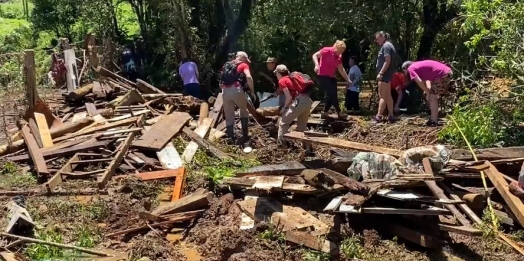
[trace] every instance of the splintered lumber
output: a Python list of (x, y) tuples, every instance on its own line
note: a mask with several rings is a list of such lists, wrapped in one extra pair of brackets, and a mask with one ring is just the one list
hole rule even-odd
[(180, 97), (184, 95), (181, 93), (150, 93), (148, 94), (142, 94), (142, 97), (146, 99), (155, 99), (159, 98), (176, 97)]
[(334, 186), (335, 184), (334, 180), (329, 177), (321, 171), (319, 170), (306, 169), (301, 172), (301, 176), (306, 182), (308, 184), (315, 187), (330, 188)]
[(219, 123), (217, 122), (223, 111), (223, 99), (222, 92), (220, 92), (217, 97), (216, 100), (213, 105), (211, 112), (209, 113), (209, 117), (212, 118), (213, 121), (211, 125), (212, 128), (217, 127), (215, 126)]
[(439, 248), (442, 244), (441, 240), (435, 237), (427, 235), (422, 233), (400, 225), (392, 223), (389, 224), (389, 232), (403, 239), (419, 245), (428, 248)]
[(95, 104), (91, 103), (85, 103), (85, 106), (89, 116), (92, 117), (93, 117), (99, 114), (100, 113), (96, 107)]
[(98, 178), (97, 183), (98, 181), (98, 187), (102, 190), (109, 181), (114, 174), (116, 170), (120, 165), (120, 164), (128, 150), (131, 145), (132, 142), (137, 133), (138, 132), (132, 132), (130, 133), (129, 133), (126, 139), (121, 143), (117, 153), (113, 160), (110, 163), (108, 167), (104, 173), (99, 177)]
[(31, 243), (47, 245), (56, 247), (61, 248), (77, 250), (78, 251), (95, 255), (100, 256), (110, 256), (112, 255), (106, 253), (93, 250), (75, 246), (46, 241), (32, 238), (15, 235), (7, 233), (0, 233), (0, 236), (19, 240), (23, 240), (26, 243)]
[(68, 100), (73, 101), (82, 99), (84, 96), (91, 92), (93, 88), (93, 84), (91, 83), (89, 84), (88, 84), (76, 89), (75, 90), (68, 93), (67, 98)]
[[(64, 148), (55, 150), (42, 151), (42, 155), (44, 158), (48, 158), (65, 156), (74, 154), (78, 152), (86, 151), (96, 149), (102, 148), (106, 146), (106, 141), (99, 141), (93, 140), (93, 142), (89, 142), (72, 147), (68, 148)], [(25, 161), (30, 159), (29, 155), (24, 154), (16, 156), (8, 157), (6, 159), (15, 162)]]
[(138, 117), (134, 117), (132, 118), (123, 120), (98, 126), (92, 127), (64, 136), (57, 138), (52, 141), (57, 142), (77, 137), (83, 135), (91, 134), (99, 131), (103, 131), (117, 127), (128, 125), (135, 123), (138, 119)]
[(150, 84), (140, 79), (137, 79), (136, 82), (136, 87), (143, 93), (161, 94), (165, 94), (165, 92), (164, 92)]
[(113, 106), (114, 107), (131, 105), (137, 103), (143, 103), (146, 101), (145, 100), (139, 92), (135, 90), (130, 90), (132, 91), (128, 91), (125, 95), (121, 96), (120, 96), (109, 103), (108, 106), (109, 107)]
[(338, 248), (337, 244), (333, 242), (326, 239), (319, 238), (310, 234), (310, 233), (302, 231), (298, 231), (285, 231), (284, 235), (287, 241), (303, 246), (322, 252), (329, 253), (335, 252)]
[(122, 231), (115, 232), (110, 234), (106, 234), (105, 237), (112, 237), (140, 231), (145, 229), (152, 228), (160, 227), (165, 225), (169, 225), (174, 223), (181, 222), (193, 219), (198, 215), (191, 215), (183, 216), (160, 222), (153, 224), (149, 224), (141, 226), (134, 228), (127, 229)]
[(159, 160), (162, 166), (166, 169), (176, 169), (182, 166), (183, 165), (182, 160), (178, 152), (174, 146), (173, 143), (169, 142), (163, 149), (157, 152), (156, 153)]
[(46, 119), (44, 114), (39, 113), (35, 112), (34, 114), (36, 123), (37, 123), (39, 130), (40, 137), (42, 141), (42, 144), (44, 148), (52, 147), (53, 145), (52, 138)]
[[(463, 203), (458, 205), (461, 210), (471, 219), (477, 224), (481, 224), (483, 223), (481, 219), (475, 214), (467, 204)], [(481, 210), (484, 205), (484, 199), (481, 195), (477, 194), (469, 193), (463, 196), (463, 198), (468, 199), (470, 200), (467, 200), (473, 204), (477, 204), (475, 205), (482, 207), (480, 208), (476, 208)], [(441, 182), (437, 183), (445, 192), (449, 194), (451, 198), (457, 200), (461, 200), (461, 197), (459, 196), (455, 193), (445, 184)]]
[[(200, 108), (199, 119), (198, 124), (199, 126), (203, 124), (204, 119), (208, 118), (209, 112), (209, 104), (205, 102), (202, 102)], [(210, 120), (212, 121), (210, 125), (213, 123), (213, 119)]]
[[(198, 145), (195, 141), (191, 141), (187, 146), (182, 155), (182, 160), (186, 163), (190, 163), (192, 160), (198, 149)], [(210, 118), (204, 118), (206, 119), (202, 119), (202, 121), (201, 125), (196, 128), (194, 132), (200, 137), (204, 139), (210, 129), (210, 125), (212, 124), (213, 120)]]
[(94, 122), (93, 118), (88, 117), (74, 123), (72, 122), (66, 123), (61, 126), (57, 128), (51, 128), (51, 137), (56, 138), (64, 135), (69, 133), (73, 133), (84, 128), (88, 126)]
[(431, 206), (425, 209), (409, 209), (403, 208), (381, 207), (358, 207), (348, 204), (343, 203), (336, 212), (352, 214), (373, 214), (396, 215), (418, 215), (422, 216), (433, 215), (445, 215), (450, 213), (450, 211), (442, 208)]
[(186, 174), (185, 169), (183, 166), (180, 171), (179, 174), (175, 179), (174, 187), (171, 201), (174, 202), (178, 200), (183, 196), (183, 192), (186, 179)]
[(224, 160), (230, 160), (233, 158), (226, 153), (217, 148), (213, 145), (204, 139), (197, 135), (197, 134), (187, 127), (183, 127), (183, 132), (187, 135), (200, 146), (204, 148), (212, 154), (218, 158)]
[(150, 180), (154, 180), (168, 178), (178, 178), (184, 171), (184, 167), (180, 167), (176, 169), (163, 170), (150, 172), (138, 173), (125, 176), (117, 176), (122, 178), (129, 177), (137, 177), (142, 180), (145, 181)]
[(291, 161), (290, 162), (286, 162), (279, 164), (273, 164), (253, 167), (243, 171), (238, 172), (234, 175), (237, 177), (253, 176), (272, 175), (277, 175), (292, 176), (301, 174), (302, 170), (306, 169), (306, 167), (300, 163)]
[(136, 85), (135, 83), (119, 75), (114, 73), (107, 69), (101, 66), (96, 67), (97, 71), (100, 75), (108, 77), (125, 83), (135, 87)]
[(41, 138), (38, 126), (37, 127), (36, 121), (32, 118), (30, 118), (28, 122), (28, 125), (33, 136), (39, 148), (43, 148), (43, 144)]
[(382, 154), (386, 154), (397, 157), (401, 156), (403, 152), (400, 150), (393, 149), (380, 147), (361, 143), (348, 141), (348, 140), (341, 139), (329, 137), (311, 137), (301, 132), (291, 132), (284, 135), (285, 138), (302, 141), (307, 141), (331, 146), (339, 148), (348, 149), (367, 152), (374, 152)]
[(55, 175), (48, 180), (45, 184), (46, 190), (50, 193), (54, 192), (53, 191), (59, 184), (63, 182), (62, 175), (62, 173), (67, 172), (73, 172), (73, 166), (70, 164), (74, 161), (76, 161), (80, 160), (80, 157), (76, 153), (67, 163), (63, 165), (63, 166), (59, 171), (55, 173)]
[(503, 175), (496, 169), (496, 167), (489, 162), (484, 163), (489, 167), (484, 172), (488, 177), (502, 197), (514, 215), (520, 225), (524, 227), (524, 205), (520, 199), (514, 195), (509, 191), (509, 186), (508, 182), (504, 179)]
[(35, 169), (39, 175), (49, 175), (49, 172), (47, 168), (46, 163), (38, 145), (37, 145), (36, 141), (30, 131), (29, 127), (26, 125), (22, 127), (22, 135), (26, 143), (30, 157), (33, 162), (35, 166)]
[(22, 139), (21, 139), (9, 144), (5, 144), (1, 146), (0, 147), (0, 156), (3, 156), (12, 152), (18, 151), (18, 150), (22, 149), (25, 144), (24, 140)]
[[(520, 146), (521, 147), (513, 147), (489, 148), (476, 150), (475, 153), (478, 160), (500, 160), (516, 158), (524, 158), (524, 147)], [(459, 149), (454, 149), (452, 152), (451, 159), (455, 160), (470, 161), (475, 160), (473, 156), (469, 150)]]
[(132, 146), (141, 149), (159, 151), (163, 149), (174, 137), (180, 130), (192, 117), (187, 113), (177, 112), (172, 113), (164, 116), (156, 123), (143, 135), (134, 142), (133, 142)]
[(92, 86), (92, 92), (96, 97), (97, 98), (105, 98), (107, 95), (104, 91), (99, 81), (93, 81)]
[(193, 193), (185, 196), (175, 201), (162, 204), (153, 211), (152, 210), (151, 214), (156, 215), (161, 215), (177, 213), (189, 211), (199, 210), (208, 206), (209, 202), (213, 199), (213, 193), (205, 189), (199, 189)]
[[(448, 199), (443, 190), (439, 187), (435, 181), (427, 180), (423, 181), (428, 187), (434, 196), (440, 199)], [(460, 212), (455, 206), (451, 205), (443, 205), (449, 210), (450, 210), (454, 217), (464, 226), (471, 226), (471, 224)], [(429, 158), (424, 158), (422, 162), (423, 162), (424, 170), (426, 173), (433, 174), (430, 161)], [(437, 204), (437, 206), (442, 206), (442, 204)], [(439, 217), (441, 221), (442, 221), (442, 217)]]
[(260, 124), (264, 124), (267, 120), (267, 118), (259, 113), (257, 111), (253, 106), (252, 103), (248, 102), (247, 104), (247, 108), (252, 117), (254, 118), (256, 122)]
[[(271, 190), (278, 191), (295, 193), (302, 194), (314, 194), (324, 191), (309, 185), (303, 184), (283, 183), (281, 187), (272, 187)], [(232, 178), (227, 178), (223, 180), (223, 184), (231, 186), (236, 186), (244, 188), (252, 188), (256, 184), (257, 180), (256, 178), (249, 178), (241, 177), (243, 178), (230, 177)]]
[(350, 178), (349, 177), (335, 171), (324, 168), (320, 169), (320, 171), (321, 171), (328, 176), (337, 183), (344, 186), (345, 187), (350, 191), (356, 194), (363, 195), (368, 195), (370, 188), (366, 185)]
[[(16, 257), (15, 253), (10, 253), (12, 252), (3, 251), (5, 252), (0, 252), (0, 256), (4, 259), (2, 260), (9, 261), (18, 261), (20, 260)], [(7, 249), (8, 249), (8, 246), (4, 247)]]
[(280, 229), (281, 227), (283, 232), (300, 229), (314, 228), (312, 233), (316, 236), (323, 235), (329, 232), (329, 226), (325, 224), (303, 209), (295, 206), (285, 205), (273, 199), (266, 197), (246, 197), (244, 201), (238, 201), (237, 204), (242, 211), (257, 222), (262, 222), (269, 221)]

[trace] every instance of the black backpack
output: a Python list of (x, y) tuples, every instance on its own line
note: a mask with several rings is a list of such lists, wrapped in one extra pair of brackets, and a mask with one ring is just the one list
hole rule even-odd
[(244, 77), (245, 78), (243, 73), (241, 73), (237, 72), (237, 67), (243, 62), (233, 61), (228, 61), (223, 67), (222, 71), (220, 75), (220, 83), (227, 86), (233, 85), (239, 82), (242, 87), (245, 83)]

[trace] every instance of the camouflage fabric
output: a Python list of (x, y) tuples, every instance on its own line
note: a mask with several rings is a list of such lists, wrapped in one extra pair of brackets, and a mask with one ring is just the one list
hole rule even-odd
[(424, 146), (412, 148), (405, 151), (399, 159), (400, 163), (406, 166), (418, 165), (422, 166), (422, 161), (426, 156), (430, 159), (432, 170), (435, 172), (441, 171), (449, 161), (452, 153), (449, 149), (442, 145), (432, 145), (430, 146)]
[(361, 177), (363, 180), (374, 179), (383, 179), (387, 180), (392, 178), (396, 176), (399, 172), (398, 167), (400, 164), (395, 158), (389, 155), (385, 154), (380, 154), (372, 152), (359, 152), (353, 159), (352, 165), (348, 168), (347, 172), (350, 178), (356, 180), (360, 180)]

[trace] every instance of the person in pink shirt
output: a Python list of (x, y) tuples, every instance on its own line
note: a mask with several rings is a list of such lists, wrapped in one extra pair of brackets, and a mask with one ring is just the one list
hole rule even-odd
[(418, 86), (422, 89), (430, 106), (431, 116), (427, 123), (428, 126), (437, 126), (438, 122), (438, 96), (447, 93), (452, 77), (452, 69), (446, 65), (440, 62), (432, 60), (415, 61), (407, 61), (403, 63), (402, 68), (406, 76), (406, 78), (416, 82)]
[(341, 110), (338, 100), (336, 72), (338, 71), (340, 75), (344, 78), (346, 82), (350, 82), (346, 74), (342, 65), (341, 58), (342, 53), (346, 50), (346, 44), (338, 39), (332, 47), (325, 47), (313, 54), (312, 58), (315, 66), (314, 70), (317, 75), (319, 86), (325, 90), (325, 104), (322, 118), (326, 118), (328, 114), (329, 109), (334, 106), (339, 118), (347, 117)]

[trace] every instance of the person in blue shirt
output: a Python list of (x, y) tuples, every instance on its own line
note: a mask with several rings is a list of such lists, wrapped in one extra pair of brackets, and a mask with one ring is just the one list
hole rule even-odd
[(132, 49), (133, 45), (126, 45), (125, 49), (122, 51), (121, 58), (122, 63), (121, 64), (121, 69), (127, 79), (134, 82), (137, 78), (137, 73), (135, 61), (135, 55)]
[(359, 94), (361, 89), (362, 77), (362, 73), (360, 69), (357, 64), (357, 58), (353, 56), (349, 60), (349, 64), (350, 68), (348, 73), (349, 83), (346, 89), (345, 107), (348, 112), (354, 109), (354, 112), (360, 112), (359, 101)]

